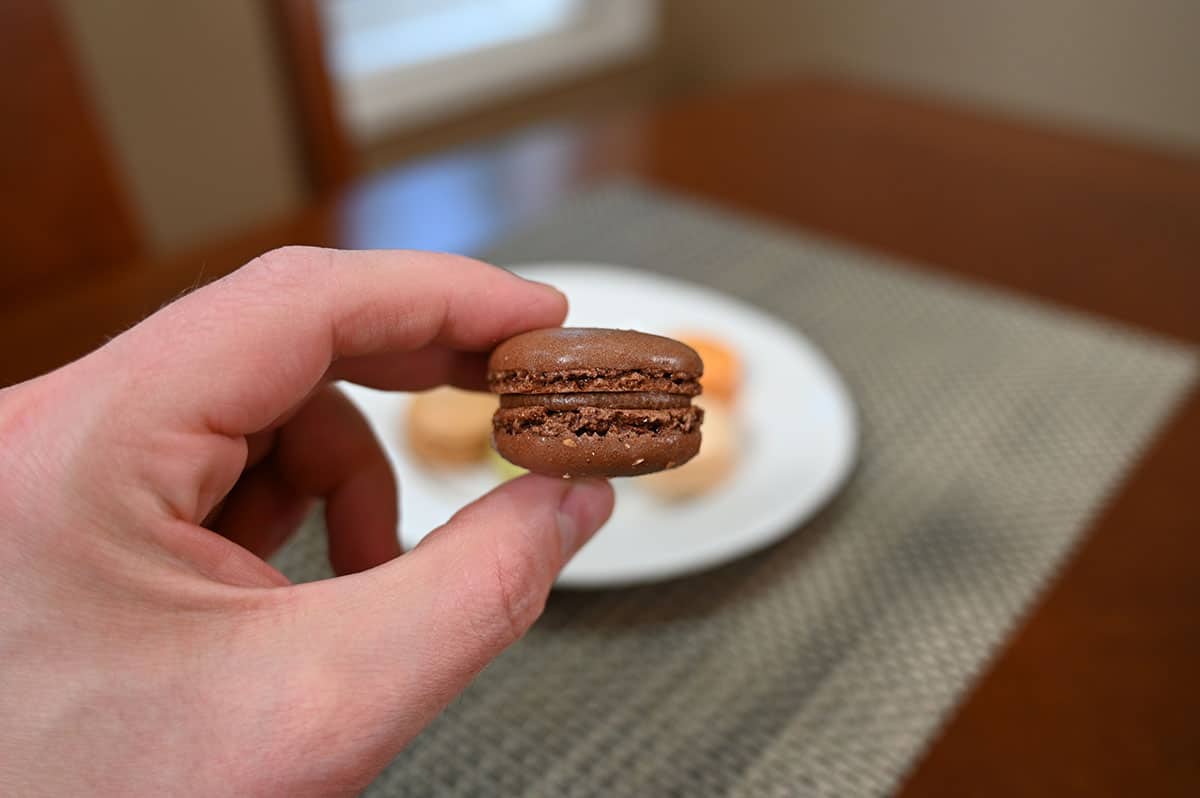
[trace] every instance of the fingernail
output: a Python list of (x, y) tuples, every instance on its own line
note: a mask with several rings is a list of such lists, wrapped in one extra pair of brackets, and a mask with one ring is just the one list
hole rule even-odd
[(561, 500), (557, 513), (557, 518), (564, 562), (578, 552), (611, 515), (613, 504), (613, 490), (606, 481), (598, 479), (575, 479)]
[(532, 280), (527, 278), (523, 278), (528, 282), (538, 286), (550, 289), (561, 296), (566, 297), (565, 293), (557, 287), (549, 283), (536, 280)]
[(557, 516), (557, 520), (560, 536), (561, 554), (564, 561), (570, 559), (577, 550), (579, 534), (578, 524), (573, 517), (559, 509)]

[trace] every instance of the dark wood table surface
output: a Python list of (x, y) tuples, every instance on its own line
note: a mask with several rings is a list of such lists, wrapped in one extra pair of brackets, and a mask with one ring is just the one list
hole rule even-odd
[[(1002, 119), (837, 81), (797, 79), (748, 86), (683, 101), (595, 125), (540, 128), (361, 180), (334, 199), (240, 238), (168, 259), (146, 260), (102, 272), (44, 298), (0, 299), (0, 385), (26, 378), (79, 355), (188, 288), (222, 274), (266, 249), (287, 243), (470, 251), (584, 186), (620, 174), (928, 265), (921, 268), (956, 274), (1195, 344), (1200, 342), (1200, 161)], [(1097, 518), (1081, 548), (958, 709), (905, 783), (902, 795), (1200, 795), (1200, 395), (1193, 391), (1124, 486)]]

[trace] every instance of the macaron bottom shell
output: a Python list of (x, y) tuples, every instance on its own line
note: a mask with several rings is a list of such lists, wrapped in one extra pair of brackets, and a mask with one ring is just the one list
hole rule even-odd
[(698, 428), (687, 431), (665, 430), (652, 434), (611, 432), (605, 435), (566, 435), (551, 437), (541, 435), (532, 430), (516, 433), (494, 430), (495, 449), (508, 461), (536, 473), (554, 476), (596, 476), (609, 477), (636, 476), (679, 466), (691, 459), (700, 450), (701, 434)]

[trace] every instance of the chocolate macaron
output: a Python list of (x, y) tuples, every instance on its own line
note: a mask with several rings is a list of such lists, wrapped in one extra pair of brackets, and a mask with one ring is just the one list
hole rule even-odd
[(488, 379), (491, 390), (500, 395), (500, 405), (493, 418), (495, 448), (504, 458), (533, 472), (559, 476), (634, 476), (668, 469), (690, 460), (700, 448), (703, 411), (691, 401), (699, 393), (703, 362), (693, 349), (673, 339), (634, 331), (586, 328), (549, 328), (520, 334), (500, 344), (490, 356)]

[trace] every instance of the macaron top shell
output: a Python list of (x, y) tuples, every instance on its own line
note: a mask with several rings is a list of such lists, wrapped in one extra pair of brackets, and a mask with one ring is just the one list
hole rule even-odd
[(695, 351), (681, 342), (661, 336), (629, 330), (585, 328), (548, 328), (523, 333), (505, 341), (494, 350), (489, 361), (489, 372), (493, 374), (508, 372), (565, 372), (590, 369), (614, 371), (646, 371), (675, 374), (697, 380), (703, 371), (703, 363)]

